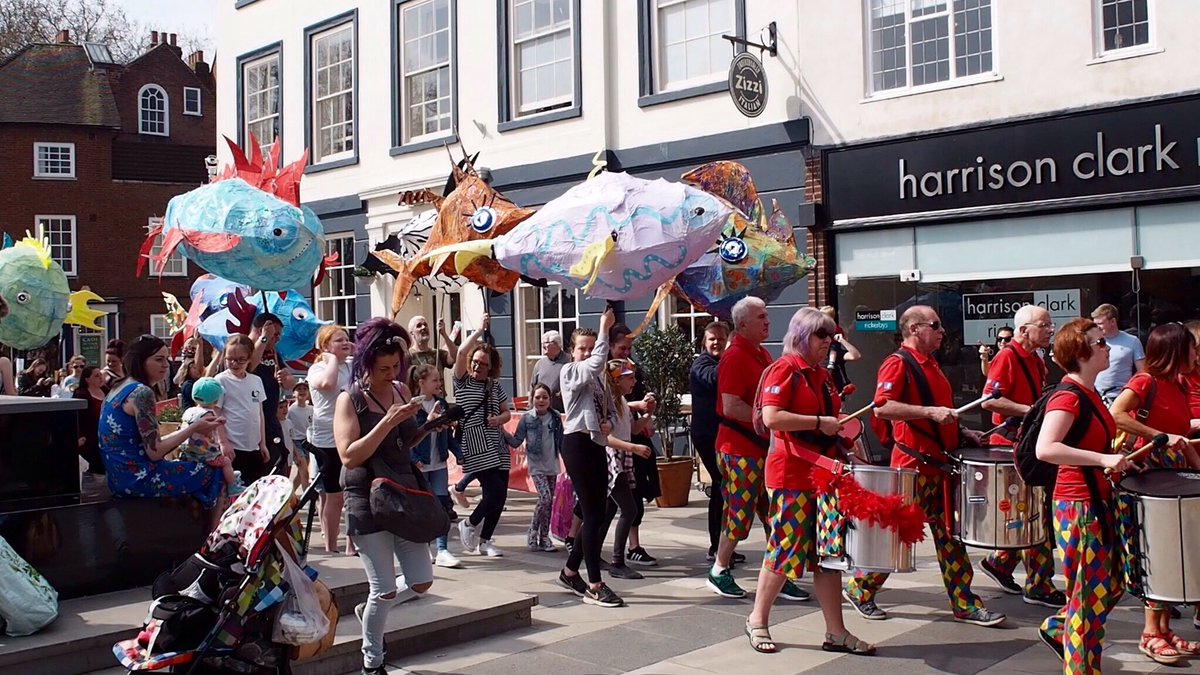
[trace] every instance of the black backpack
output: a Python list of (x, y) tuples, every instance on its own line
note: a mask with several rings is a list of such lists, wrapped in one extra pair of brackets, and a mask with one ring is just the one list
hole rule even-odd
[[(1102, 422), (1102, 418), (1089, 398), (1078, 386), (1068, 382), (1062, 382), (1042, 395), (1033, 405), (1022, 419), (1014, 446), (1014, 462), (1017, 472), (1024, 483), (1033, 486), (1042, 486), (1052, 490), (1056, 483), (1058, 469), (1058, 465), (1038, 459), (1036, 455), (1036, 445), (1044, 417), (1046, 406), (1051, 396), (1060, 391), (1071, 391), (1080, 401), (1080, 413), (1073, 422), (1062, 442), (1069, 446), (1077, 446), (1086, 432), (1092, 415)], [(1085, 470), (1085, 478), (1089, 478)]]

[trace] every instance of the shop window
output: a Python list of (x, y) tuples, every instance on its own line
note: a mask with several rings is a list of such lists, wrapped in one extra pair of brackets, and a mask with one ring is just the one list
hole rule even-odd
[[(161, 276), (187, 276), (187, 261), (182, 254), (182, 248), (177, 248), (166, 258), (161, 271)], [(156, 237), (150, 251), (151, 260), (161, 252), (162, 235)], [(157, 226), (161, 226), (163, 222), (162, 217), (154, 217), (149, 219), (146, 227), (147, 233)], [(152, 270), (154, 274), (159, 274), (160, 270)]]
[(401, 72), (401, 84), (398, 92), (403, 142), (408, 143), (447, 134), (453, 128), (453, 83), (452, 56), (453, 52), (452, 31), (453, 22), (451, 0), (427, 0), (423, 2), (408, 2), (398, 6), (400, 33), (400, 52), (397, 56)]
[(1101, 56), (1120, 51), (1146, 47), (1151, 44), (1150, 0), (1094, 0), (1094, 8), (1096, 31), (1097, 55)]
[(350, 20), (309, 35), (307, 56), (311, 75), (310, 87), (311, 143), (314, 164), (354, 158), (356, 145), (355, 73), (355, 22)]
[(874, 93), (927, 88), (954, 80), (993, 74), (992, 17), (992, 0), (867, 0), (870, 90)]
[(734, 0), (653, 0), (652, 26), (655, 48), (653, 54), (656, 91), (663, 91), (688, 87), (725, 79), (732, 53), (732, 44), (721, 37), (726, 34), (736, 34), (736, 7), (738, 2)]
[(558, 330), (563, 338), (563, 348), (569, 350), (570, 335), (579, 324), (577, 290), (565, 288), (558, 283), (550, 283), (544, 288), (521, 283), (517, 288), (515, 313), (517, 325), (524, 327), (517, 332), (517, 352), (520, 356), (515, 370), (517, 381), (518, 393), (524, 394), (528, 391), (530, 375), (533, 365), (542, 355), (541, 335), (548, 330)]
[(67, 277), (77, 277), (76, 238), (76, 217), (72, 215), (39, 215), (35, 217), (37, 237), (42, 240), (48, 240), (51, 259), (61, 266)]
[(698, 311), (688, 302), (672, 294), (664, 304), (666, 325), (678, 325), (689, 338), (695, 349), (699, 352), (705, 326), (706, 326), (717, 318), (703, 311)]
[(165, 91), (159, 86), (155, 84), (148, 84), (141, 88), (138, 95), (139, 105), (139, 134), (169, 136), (169, 100)]
[(34, 178), (75, 178), (75, 143), (34, 143)]
[(572, 106), (577, 96), (575, 84), (578, 55), (576, 51), (578, 21), (576, 0), (505, 0), (509, 26), (509, 61), (511, 65), (509, 74), (512, 97), (510, 116), (514, 118)]
[(243, 137), (243, 145), (249, 153), (248, 145), (252, 136), (257, 139), (264, 157), (268, 154), (271, 145), (281, 132), (281, 113), (280, 46), (275, 44), (265, 55), (240, 58), (241, 98), (241, 114)]
[(315, 290), (315, 310), (318, 318), (346, 327), (353, 336), (353, 329), (357, 324), (355, 279), (353, 272), (355, 255), (353, 233), (326, 236), (326, 255), (336, 253), (338, 257), (338, 264), (328, 268), (326, 276)]

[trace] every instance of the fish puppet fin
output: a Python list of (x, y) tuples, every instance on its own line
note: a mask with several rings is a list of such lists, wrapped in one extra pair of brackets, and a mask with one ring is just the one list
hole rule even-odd
[(660, 286), (643, 320), (638, 326), (630, 335), (635, 338), (642, 333), (657, 316), (657, 311), (660, 306), (675, 287), (673, 278)]
[[(138, 262), (136, 272), (136, 277), (141, 277), (145, 269), (146, 263), (151, 258), (151, 251), (157, 239), (162, 233), (163, 229), (161, 224), (155, 224), (149, 231), (147, 237), (141, 246), (139, 250)], [(8, 240), (7, 233), (4, 238)]]
[(685, 173), (680, 177), (683, 182), (698, 188), (727, 202), (733, 206), (748, 220), (754, 220), (756, 208), (761, 211), (759, 196), (748, 168), (736, 162), (723, 160), (703, 165)]
[[(313, 286), (319, 286), (325, 277), (329, 268), (337, 265), (339, 260), (339, 255), (336, 251), (323, 257), (319, 265), (313, 282)], [(280, 298), (285, 297), (281, 293)]]
[(415, 266), (419, 263), (427, 260), (431, 261), (431, 269), (435, 271), (440, 270), (445, 261), (452, 255), (454, 256), (456, 271), (461, 274), (472, 262), (479, 258), (492, 258), (493, 239), (481, 239), (479, 240), (465, 241), (440, 247), (421, 254), (410, 263)]
[(585, 280), (581, 290), (587, 292), (591, 288), (599, 274), (602, 263), (613, 250), (615, 250), (617, 233), (613, 232), (608, 236), (590, 245), (584, 249), (579, 260), (569, 268), (568, 273), (575, 278)]
[(0, 250), (10, 248), (14, 245), (13, 239), (7, 233), (3, 233), (2, 241), (0, 239)]
[(64, 323), (89, 328), (95, 330), (102, 330), (102, 326), (98, 323), (99, 319), (107, 315), (107, 312), (91, 309), (87, 303), (92, 302), (103, 302), (104, 298), (85, 288), (70, 294), (67, 314)]

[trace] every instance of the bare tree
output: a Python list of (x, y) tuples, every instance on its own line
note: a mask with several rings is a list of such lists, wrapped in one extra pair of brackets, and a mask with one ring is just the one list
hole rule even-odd
[[(68, 29), (73, 43), (91, 42), (106, 44), (117, 61), (124, 63), (132, 60), (145, 51), (148, 46), (149, 29), (139, 22), (131, 19), (122, 7), (112, 0), (0, 0), (0, 60), (6, 59), (29, 43), (53, 43), (58, 30)], [(185, 34), (178, 36), (182, 49), (200, 48), (209, 41), (206, 36), (189, 37)]]

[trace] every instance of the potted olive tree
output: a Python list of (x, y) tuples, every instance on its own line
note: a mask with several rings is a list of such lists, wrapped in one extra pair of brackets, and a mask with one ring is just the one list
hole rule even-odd
[(681, 427), (685, 417), (681, 411), (682, 395), (688, 392), (690, 367), (695, 355), (691, 341), (678, 325), (673, 325), (664, 330), (651, 330), (639, 336), (634, 344), (638, 357), (638, 367), (647, 390), (655, 393), (657, 400), (654, 426), (665, 457), (659, 457), (658, 470), (662, 495), (657, 500), (658, 505), (664, 507), (687, 506), (692, 480), (693, 460), (689, 457), (674, 457), (675, 431)]

